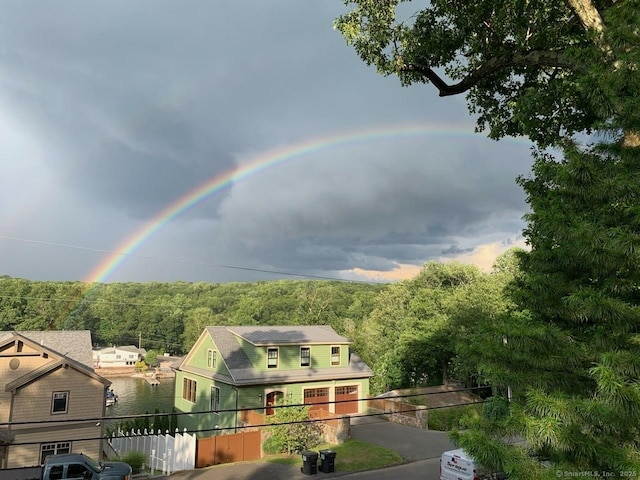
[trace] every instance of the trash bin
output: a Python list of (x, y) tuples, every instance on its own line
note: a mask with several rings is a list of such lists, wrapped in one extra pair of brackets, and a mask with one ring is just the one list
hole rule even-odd
[(337, 452), (330, 450), (320, 450), (320, 471), (324, 473), (331, 473), (335, 471), (335, 460)]
[(308, 475), (317, 474), (317, 469), (318, 453), (313, 451), (302, 451), (301, 453), (303, 464), (301, 468), (301, 472)]

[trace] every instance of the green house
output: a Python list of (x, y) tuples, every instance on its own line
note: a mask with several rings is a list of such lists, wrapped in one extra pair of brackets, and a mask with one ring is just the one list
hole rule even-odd
[(206, 328), (176, 370), (175, 405), (177, 411), (192, 414), (178, 415), (179, 428), (197, 432), (199, 436), (206, 436), (235, 430), (247, 416), (247, 408), (261, 414), (272, 415), (276, 404), (281, 400), (291, 404), (310, 404), (312, 409), (325, 410), (337, 414), (351, 414), (364, 412), (365, 402), (359, 400), (369, 395), (369, 380), (373, 372), (350, 348), (351, 341), (337, 333), (329, 326), (215, 326)]

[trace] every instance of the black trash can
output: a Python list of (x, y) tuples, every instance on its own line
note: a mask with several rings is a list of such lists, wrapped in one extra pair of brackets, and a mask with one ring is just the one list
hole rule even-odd
[(317, 474), (317, 469), (318, 453), (313, 451), (302, 451), (301, 453), (303, 464), (301, 468), (301, 472), (308, 475)]
[(335, 460), (337, 452), (330, 450), (320, 450), (320, 471), (324, 473), (331, 473), (335, 471)]

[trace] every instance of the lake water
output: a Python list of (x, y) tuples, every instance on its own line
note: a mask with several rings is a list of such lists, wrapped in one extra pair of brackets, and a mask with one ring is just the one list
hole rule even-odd
[(112, 383), (111, 387), (118, 397), (118, 402), (114, 405), (106, 408), (106, 417), (123, 416), (150, 413), (154, 413), (156, 408), (161, 412), (171, 412), (174, 402), (174, 390), (175, 378), (159, 378), (160, 385), (156, 386), (151, 386), (144, 378), (130, 377), (120, 377), (108, 378)]

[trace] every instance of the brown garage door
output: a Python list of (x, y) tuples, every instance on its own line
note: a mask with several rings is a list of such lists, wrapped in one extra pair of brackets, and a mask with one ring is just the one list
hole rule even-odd
[(304, 403), (312, 405), (310, 410), (329, 410), (329, 404), (325, 402), (329, 402), (329, 388), (317, 388), (313, 389), (304, 389)]
[(338, 414), (358, 413), (358, 386), (344, 386), (342, 387), (335, 387), (335, 398), (336, 402), (344, 402), (335, 404), (335, 413)]

